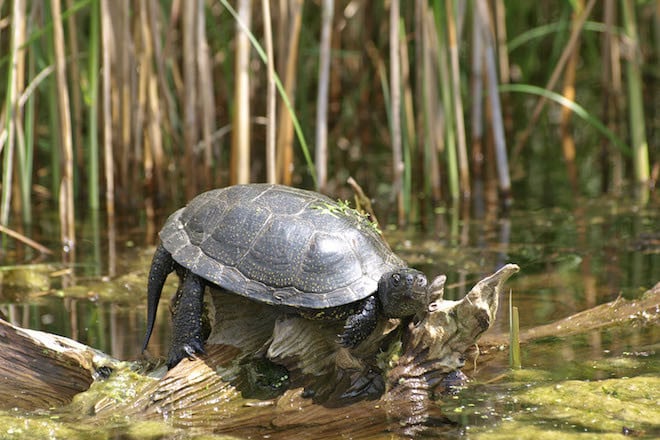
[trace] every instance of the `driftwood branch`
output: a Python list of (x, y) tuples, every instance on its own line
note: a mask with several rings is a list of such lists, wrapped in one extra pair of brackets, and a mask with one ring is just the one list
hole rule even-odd
[(0, 318), (0, 408), (6, 409), (15, 407), (25, 409), (47, 408), (68, 404), (75, 395), (87, 390), (92, 383), (97, 372), (104, 366), (112, 366), (118, 362), (101, 352), (67, 338), (47, 333), (17, 327)]
[[(620, 297), (615, 300), (572, 315), (552, 323), (535, 327), (520, 332), (520, 337), (521, 344), (548, 337), (563, 337), (616, 326), (633, 325), (647, 326), (656, 325), (660, 319), (660, 282), (644, 293), (640, 299), (627, 300)], [(509, 344), (508, 334), (485, 335), (480, 342), (480, 346), (505, 346)]]

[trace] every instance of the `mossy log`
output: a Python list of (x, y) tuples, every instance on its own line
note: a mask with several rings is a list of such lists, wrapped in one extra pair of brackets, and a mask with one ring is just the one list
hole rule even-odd
[[(325, 438), (350, 428), (350, 435), (368, 435), (377, 426), (391, 426), (392, 430), (409, 434), (435, 423), (429, 421), (445, 421), (435, 405), (429, 405), (431, 392), (439, 389), (461, 368), (470, 349), (493, 321), (502, 284), (519, 269), (513, 264), (480, 281), (462, 301), (442, 300), (442, 286), (437, 286), (436, 296), (425, 316), (405, 322), (386, 320), (380, 323), (376, 334), (352, 351), (336, 346), (337, 323), (313, 321), (273, 313), (269, 308), (249, 308), (249, 314), (256, 320), (245, 323), (245, 309), (235, 308), (235, 296), (216, 292), (210, 305), (213, 327), (207, 345), (207, 354), (197, 359), (185, 360), (169, 372), (162, 368), (147, 374), (135, 372), (136, 364), (121, 363), (83, 345), (58, 336), (18, 328), (0, 319), (0, 394), (4, 407), (51, 408), (66, 404), (75, 396), (73, 406), (79, 414), (94, 415), (98, 420), (124, 418), (165, 421), (176, 426), (194, 426), (220, 432), (240, 434), (268, 434), (276, 438), (281, 429), (288, 434), (298, 426), (309, 436)], [(628, 301), (619, 299), (561, 321), (561, 328), (581, 332), (601, 327), (603, 322), (658, 322), (660, 283), (638, 300)], [(256, 378), (276, 379), (272, 397), (248, 398)], [(507, 341), (490, 337), (479, 345), (504, 345)], [(250, 372), (250, 366), (266, 361), (266, 370)], [(535, 335), (530, 329), (527, 340), (547, 334), (542, 326)], [(285, 367), (285, 372), (270, 369), (269, 363)], [(97, 380), (112, 370), (109, 378)], [(556, 323), (552, 334), (557, 335)]]
[(20, 328), (0, 319), (0, 409), (18, 408), (28, 410), (61, 406), (69, 403), (75, 395), (88, 389), (97, 375), (103, 372), (105, 368), (113, 368), (117, 362), (101, 352), (67, 338), (38, 331)]

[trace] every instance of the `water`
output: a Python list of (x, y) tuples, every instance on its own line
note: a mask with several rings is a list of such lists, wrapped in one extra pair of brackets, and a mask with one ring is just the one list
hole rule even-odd
[[(517, 263), (522, 270), (506, 284), (519, 311), (522, 331), (622, 297), (634, 300), (660, 280), (660, 211), (657, 205), (638, 207), (626, 200), (594, 199), (577, 201), (574, 208), (515, 208), (505, 217), (487, 216), (480, 219), (457, 220), (453, 212), (443, 215), (442, 227), (432, 233), (387, 230), (386, 234), (399, 255), (432, 277), (443, 272), (448, 276), (445, 298), (462, 298), (475, 282), (507, 261)], [(657, 327), (628, 325), (566, 337), (544, 339), (522, 346), (522, 371), (509, 371), (507, 351), (492, 354), (475, 368), (464, 369), (470, 380), (468, 386), (440, 399), (435, 405), (455, 425), (443, 431), (443, 435), (494, 438), (553, 436), (560, 438), (583, 433), (622, 435), (623, 431), (648, 439), (660, 434), (657, 411), (660, 332)], [(8, 249), (1, 270), (0, 312), (17, 325), (68, 336), (124, 360), (139, 360), (145, 325), (145, 284), (151, 253), (154, 233), (144, 234), (145, 227), (120, 228), (114, 262), (110, 260), (103, 228), (85, 225), (73, 274), (60, 270), (64, 268), (54, 256), (28, 265), (33, 257), (23, 249)], [(350, 421), (336, 429), (355, 437), (392, 438), (387, 420), (376, 412), (369, 430), (352, 432)], [(154, 356), (165, 356), (169, 339), (166, 307), (161, 307), (156, 329), (148, 350)], [(501, 298), (498, 319), (490, 335), (508, 332), (508, 298)], [(137, 425), (122, 429), (121, 425), (107, 430), (108, 437), (142, 438)], [(233, 433), (241, 437), (266, 435), (262, 427), (251, 432), (249, 427)], [(306, 431), (299, 426), (269, 433), (277, 437), (287, 433), (299, 435)], [(165, 431), (162, 435), (185, 439), (192, 431)], [(169, 299), (176, 286), (172, 276), (163, 297)], [(45, 413), (19, 415), (33, 423)], [(5, 433), (1, 438), (23, 438), (17, 434)], [(115, 276), (106, 277), (111, 262)], [(7, 413), (18, 420), (18, 413)]]

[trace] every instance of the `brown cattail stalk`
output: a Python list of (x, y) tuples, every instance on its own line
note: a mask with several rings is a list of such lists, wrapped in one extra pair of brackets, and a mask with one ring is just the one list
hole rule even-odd
[(52, 8), (55, 57), (59, 120), (62, 137), (61, 141), (63, 166), (60, 188), (60, 202), (61, 240), (64, 251), (65, 261), (75, 261), (75, 241), (73, 170), (73, 147), (71, 129), (71, 121), (70, 106), (66, 72), (66, 60), (60, 0), (51, 0), (51, 8)]
[(104, 166), (106, 193), (106, 211), (108, 227), (108, 275), (113, 276), (116, 269), (115, 214), (115, 195), (114, 164), (111, 101), (111, 55), (114, 51), (114, 45), (112, 25), (109, 4), (109, 0), (101, 0), (102, 74), (103, 133)]
[[(289, 8), (290, 19), (288, 29), (288, 39), (285, 45), (286, 48), (284, 82), (284, 88), (290, 102), (294, 103), (296, 79), (295, 74), (298, 57), (298, 49), (302, 20), (302, 10), (303, 4), (302, 0), (290, 0)], [(278, 175), (278, 181), (288, 185), (292, 184), (293, 158), (293, 124), (289, 112), (284, 103), (280, 101), (281, 103), (278, 112), (280, 116), (277, 133)]]
[(317, 173), (317, 189), (323, 192), (326, 188), (327, 182), (327, 159), (328, 155), (327, 148), (327, 118), (330, 64), (331, 32), (334, 9), (334, 0), (324, 0), (323, 4), (319, 67), (319, 77), (317, 101), (316, 126), (315, 162)]
[(405, 215), (403, 203), (403, 174), (404, 168), (402, 150), (401, 125), (401, 85), (400, 62), (399, 35), (399, 25), (400, 9), (398, 0), (392, 0), (390, 4), (389, 42), (390, 50), (390, 85), (391, 107), (391, 135), (393, 170), (393, 197), (397, 203), (397, 216), (399, 225), (403, 225), (405, 221)]
[(262, 0), (262, 6), (264, 18), (264, 33), (267, 57), (267, 123), (266, 146), (266, 158), (267, 180), (270, 183), (277, 183), (276, 170), (276, 104), (275, 62), (274, 58), (270, 4), (270, 0)]
[(232, 184), (246, 183), (250, 182), (250, 80), (249, 76), (250, 44), (247, 32), (251, 26), (251, 0), (239, 0), (237, 4), (237, 13), (242, 25), (236, 25), (235, 89), (234, 100), (235, 104), (232, 133), (232, 151), (231, 180)]

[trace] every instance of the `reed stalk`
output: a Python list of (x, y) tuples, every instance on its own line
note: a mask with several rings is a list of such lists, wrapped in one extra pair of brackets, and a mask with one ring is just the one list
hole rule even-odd
[(509, 52), (507, 45), (506, 11), (506, 6), (503, 0), (496, 0), (494, 4), (496, 28), (496, 34), (498, 61), (499, 75), (501, 83), (510, 83)]
[[(178, 124), (179, 119), (176, 114), (176, 106), (172, 91), (167, 81), (166, 76), (165, 59), (169, 56), (166, 51), (162, 46), (160, 35), (158, 31), (160, 23), (159, 5), (157, 0), (148, 0), (146, 6), (147, 6), (148, 18), (153, 55), (158, 83), (159, 98), (157, 104), (160, 115), (159, 120), (162, 130), (170, 136), (164, 136), (161, 151), (156, 150), (154, 153), (154, 160), (156, 168), (156, 174), (160, 184), (158, 188), (159, 193), (165, 191), (164, 166), (166, 152), (172, 157), (171, 138), (176, 136), (174, 127)], [(179, 2), (174, 1), (171, 8), (176, 8)], [(172, 33), (168, 33), (167, 42), (172, 41), (168, 37)], [(174, 189), (169, 192), (175, 193)], [(172, 187), (174, 182), (171, 181)]]
[(456, 18), (453, 9), (453, 1), (445, 1), (446, 12), (448, 53), (450, 65), (450, 73), (452, 91), (453, 105), (452, 110), (454, 114), (453, 118), (455, 123), (456, 143), (459, 177), (460, 193), (464, 199), (469, 199), (471, 191), (470, 187), (469, 164), (467, 152), (463, 106), (461, 95), (460, 78), (460, 71), (458, 55), (458, 42), (456, 28)]
[[(620, 132), (620, 111), (622, 107), (622, 98), (623, 94), (621, 64), (621, 52), (619, 38), (615, 27), (616, 19), (616, 8), (617, 0), (606, 0), (604, 6), (604, 15), (603, 20), (606, 27), (603, 34), (602, 43), (603, 65), (601, 81), (604, 87), (603, 100), (603, 121), (605, 125), (611, 132), (616, 133)], [(607, 139), (603, 139), (601, 148), (602, 178), (602, 191), (606, 192), (610, 187), (615, 194), (620, 194), (623, 188), (623, 173), (624, 167), (622, 153), (617, 149), (609, 148)]]
[[(35, 51), (30, 50), (28, 54), (28, 62), (27, 72), (28, 78), (33, 78), (31, 82), (23, 93), (19, 102), (19, 106), (25, 106), (23, 129), (19, 134), (19, 142), (24, 145), (19, 151), (20, 166), (21, 182), (20, 189), (21, 193), (22, 209), (22, 214), (23, 222), (27, 225), (32, 224), (32, 191), (34, 160), (35, 135), (37, 128), (35, 99), (31, 95), (34, 90), (35, 81), (39, 81), (40, 75), (35, 75), (36, 71), (36, 56)], [(28, 35), (30, 30), (28, 27)]]
[(392, 194), (392, 199), (396, 200), (398, 224), (401, 226), (405, 223), (405, 216), (403, 194), (403, 175), (404, 167), (402, 149), (401, 120), (400, 114), (401, 110), (401, 86), (399, 36), (399, 24), (400, 16), (398, 0), (392, 0), (390, 4), (389, 39), (390, 61), (390, 86), (391, 124), (390, 131), (392, 154), (393, 177)]
[(19, 86), (18, 82), (19, 74), (19, 60), (22, 55), (21, 47), (23, 43), (21, 35), (24, 35), (26, 4), (25, 0), (15, 0), (13, 9), (11, 25), (11, 36), (8, 77), (7, 82), (7, 92), (4, 111), (4, 130), (0, 139), (0, 146), (4, 153), (3, 158), (2, 191), (0, 213), (0, 225), (7, 226), (9, 219), (13, 182), (16, 126), (18, 107)]
[(112, 78), (111, 55), (114, 51), (112, 36), (112, 25), (110, 11), (109, 0), (100, 0), (102, 67), (101, 65), (102, 77), (101, 89), (102, 101), (103, 135), (104, 166), (105, 182), (105, 205), (107, 220), (108, 246), (108, 275), (113, 276), (116, 270), (115, 209), (115, 188), (113, 142), (111, 99), (111, 82)]
[(439, 74), (436, 80), (440, 83), (440, 87), (445, 121), (444, 125), (445, 129), (445, 143), (446, 161), (449, 191), (452, 201), (457, 202), (460, 197), (460, 185), (457, 155), (455, 112), (452, 107), (453, 99), (451, 86), (452, 82), (450, 70), (446, 56), (449, 52), (447, 38), (445, 31), (447, 18), (443, 8), (444, 2), (434, 1), (434, 9), (435, 27), (438, 44), (438, 70)]
[(328, 123), (327, 119), (328, 107), (329, 82), (331, 47), (331, 39), (332, 25), (334, 13), (334, 0), (324, 0), (322, 8), (322, 18), (319, 63), (319, 71), (316, 120), (316, 133), (315, 160), (317, 180), (316, 185), (317, 189), (325, 193), (327, 184), (328, 132)]
[(484, 113), (483, 108), (483, 81), (484, 75), (483, 70), (484, 48), (480, 15), (475, 11), (472, 16), (472, 41), (471, 64), (470, 90), (471, 100), (471, 158), (473, 175), (476, 180), (483, 180), (482, 170), (484, 160), (483, 143), (484, 122), (483, 117)]
[(194, 149), (198, 139), (197, 84), (196, 53), (195, 44), (196, 40), (197, 12), (198, 2), (189, 2), (182, 9), (183, 69), (183, 86), (181, 99), (183, 103), (183, 133), (185, 157), (185, 174), (186, 178), (185, 193), (187, 199), (191, 199), (196, 195), (198, 182), (197, 175), (198, 166)]
[[(216, 129), (216, 121), (215, 105), (212, 91), (215, 89), (212, 77), (211, 56), (206, 33), (205, 2), (202, 0), (198, 0), (197, 13), (198, 11), (197, 24), (197, 64), (199, 79), (199, 95), (201, 103), (201, 139), (204, 147), (203, 154), (204, 160), (202, 189), (206, 190), (213, 186), (212, 181), (213, 155), (214, 144), (213, 135)], [(243, 154), (247, 154), (249, 163), (249, 137), (248, 139), (248, 150)], [(248, 166), (248, 180), (249, 178), (249, 165)], [(159, 126), (154, 128), (159, 131)], [(154, 115), (159, 119), (160, 115)]]
[[(580, 33), (597, 0), (589, 0), (589, 2), (582, 11), (578, 18), (574, 22), (569, 39), (545, 87), (548, 90), (553, 90), (564, 68), (576, 46), (579, 39)], [(540, 97), (535, 106), (532, 115), (523, 131), (513, 149), (513, 157), (519, 156), (520, 152), (529, 138), (544, 107), (546, 100), (544, 97)]]
[(631, 0), (621, 0), (624, 30), (629, 40), (632, 56), (625, 62), (630, 126), (630, 133), (633, 155), (633, 166), (636, 182), (641, 185), (648, 183), (650, 174), (648, 148), (644, 116), (643, 97), (643, 87), (640, 70), (641, 60), (640, 55), (639, 40), (636, 23), (635, 2)]
[[(316, 177), (315, 168), (299, 121), (296, 115), (291, 101), (288, 97), (295, 91), (292, 85), (283, 84), (277, 74), (275, 76), (275, 82), (281, 101), (281, 107), (277, 114), (282, 114), (282, 118), (288, 118), (290, 124), (295, 132), (307, 165), (312, 180), (316, 183)], [(300, 37), (295, 35), (300, 33), (301, 8), (302, 4), (301, 0), (292, 0), (292, 11), (295, 32), (290, 32), (287, 41), (294, 41), (293, 49), (296, 53), (295, 57), (297, 57), (297, 42)], [(281, 143), (285, 144), (283, 140), (290, 135), (281, 135), (281, 130), (278, 130), (277, 135), (278, 173), (291, 173), (293, 168), (293, 163), (289, 163), (288, 169), (282, 169), (281, 151), (280, 147)], [(248, 37), (260, 58), (263, 62), (267, 62), (267, 57), (261, 46), (252, 33), (248, 32)], [(245, 26), (227, 0), (220, 0), (223, 6), (228, 10), (239, 26)], [(295, 59), (290, 56), (286, 56), (286, 66), (285, 71), (295, 70)], [(281, 118), (277, 127), (283, 127), (287, 124), (282, 123)], [(283, 182), (278, 174), (278, 181)], [(287, 144), (291, 147), (291, 141)], [(285, 109), (287, 113), (282, 113)]]
[(503, 116), (498, 87), (497, 68), (495, 57), (495, 42), (492, 34), (489, 15), (485, 0), (478, 0), (478, 10), (481, 20), (482, 37), (484, 41), (486, 75), (490, 110), (491, 126), (493, 134), (493, 138), (496, 160), (499, 188), (505, 204), (511, 203), (511, 184), (509, 170), (508, 157), (505, 138)]
[(404, 129), (402, 132), (403, 162), (404, 167), (403, 174), (403, 191), (402, 189), (404, 211), (409, 223), (418, 223), (419, 208), (416, 205), (416, 200), (413, 196), (413, 174), (414, 162), (416, 155), (416, 144), (415, 115), (413, 103), (410, 74), (410, 62), (408, 54), (407, 33), (404, 19), (401, 17), (399, 25), (399, 43), (401, 62), (401, 75), (403, 122), (402, 126)]
[[(414, 24), (413, 28), (414, 48), (412, 69), (415, 75), (410, 79), (414, 85), (414, 100), (413, 98), (415, 142), (413, 146), (414, 150), (412, 168), (412, 173), (423, 178), (412, 179), (412, 191), (416, 194), (431, 194), (428, 190), (430, 181), (430, 175), (425, 173), (425, 156), (427, 139), (426, 132), (426, 118), (424, 101), (425, 87), (424, 81), (425, 69), (425, 49), (427, 45), (425, 33), (424, 1), (420, 0), (415, 0), (414, 7)], [(432, 197), (426, 197), (420, 203), (419, 214), (423, 216), (430, 211)]]
[[(507, 37), (506, 6), (503, 0), (496, 0), (492, 5), (494, 10), (495, 28), (495, 35), (497, 43), (497, 52), (499, 79), (500, 83), (507, 84), (511, 82), (510, 62), (509, 57), (509, 51), (507, 47)], [(512, 106), (508, 103), (508, 95), (502, 94), (501, 98), (504, 115), (504, 125), (507, 134), (511, 134), (513, 130)]]
[[(295, 74), (298, 57), (299, 42), (302, 23), (302, 12), (303, 4), (302, 0), (290, 0), (289, 8), (291, 21), (285, 53), (284, 91), (283, 95), (293, 98), (295, 96), (296, 80)], [(286, 112), (286, 101), (283, 99), (278, 112), (280, 116), (277, 133), (277, 146), (278, 158), (277, 156), (278, 181), (291, 186), (292, 180), (292, 171), (294, 166), (293, 157), (293, 120), (291, 112)], [(310, 172), (314, 173), (313, 168)]]
[(88, 73), (89, 95), (88, 118), (89, 129), (87, 143), (87, 154), (88, 202), (91, 210), (96, 211), (100, 208), (100, 188), (99, 163), (98, 120), (99, 72), (100, 68), (99, 55), (100, 11), (100, 7), (99, 2), (93, 2), (91, 6), (90, 17), (90, 28), (88, 52)]
[[(74, 62), (68, 65), (70, 72), (68, 76), (71, 81), (71, 99), (72, 133), (73, 150), (75, 153), (75, 160), (77, 168), (81, 170), (84, 168), (83, 137), (83, 109), (81, 89), (81, 80), (80, 63)], [(75, 13), (71, 14), (66, 18), (67, 26), (67, 37), (70, 59), (77, 60), (81, 55), (78, 42), (79, 31)], [(74, 7), (74, 0), (66, 0), (66, 7), (68, 11)]]
[[(560, 122), (560, 135), (564, 160), (567, 170), (568, 179), (574, 194), (579, 192), (577, 169), (575, 161), (576, 153), (575, 144), (571, 129), (571, 120), (572, 112), (566, 107), (562, 107)], [(575, 48), (572, 52), (565, 69), (562, 95), (569, 100), (574, 101), (576, 92), (575, 88), (576, 72), (580, 54), (580, 38), (578, 38)], [(572, 23), (575, 27), (579, 13), (584, 6), (583, 0), (577, 0), (574, 4), (574, 10), (572, 14)]]
[(232, 184), (243, 183), (248, 183), (250, 179), (250, 88), (249, 65), (250, 43), (247, 35), (251, 24), (251, 0), (239, 0), (237, 4), (237, 14), (243, 25), (236, 28), (235, 73), (234, 116), (233, 114), (231, 180)]
[[(165, 178), (167, 153), (171, 156), (171, 145), (166, 154), (167, 145), (171, 143), (174, 122), (176, 118), (173, 113), (175, 105), (172, 93), (165, 77), (165, 68), (163, 60), (164, 55), (158, 30), (160, 26), (159, 21), (159, 7), (154, 0), (150, 0), (146, 3), (147, 13), (147, 22), (144, 27), (150, 31), (144, 36), (151, 41), (145, 41), (144, 46), (148, 45), (152, 52), (152, 57), (155, 68), (150, 78), (149, 87), (149, 129), (150, 137), (153, 154), (155, 185), (155, 196), (161, 195), (165, 190), (165, 183), (169, 180)], [(167, 133), (167, 136), (162, 136), (163, 132)]]
[(509, 314), (510, 340), (509, 342), (510, 368), (515, 369), (521, 369), (521, 356), (520, 347), (519, 312), (518, 307), (512, 306), (512, 296), (510, 291), (509, 296)]
[(425, 134), (424, 151), (424, 170), (428, 178), (426, 185), (426, 193), (431, 195), (431, 201), (434, 208), (442, 199), (442, 182), (438, 155), (444, 150), (444, 133), (443, 114), (438, 110), (439, 95), (437, 87), (439, 83), (437, 78), (436, 69), (439, 64), (438, 58), (439, 51), (434, 18), (429, 12), (428, 5), (424, 2), (421, 6), (422, 11), (423, 59), (423, 87), (424, 91), (423, 106)]
[(71, 118), (66, 69), (66, 60), (60, 0), (51, 0), (51, 5), (53, 21), (53, 35), (55, 58), (58, 105), (59, 122), (61, 129), (62, 141), (61, 139), (63, 164), (62, 179), (60, 189), (60, 208), (61, 240), (64, 251), (63, 255), (68, 262), (75, 261), (75, 248), (76, 244), (75, 231), (74, 190), (73, 173), (74, 163)]
[(266, 158), (267, 182), (276, 184), (276, 112), (277, 108), (276, 93), (275, 63), (273, 45), (270, 0), (262, 0), (262, 6), (264, 25), (264, 37), (266, 49), (267, 81), (267, 119), (266, 142)]
[(43, 254), (51, 255), (53, 252), (45, 246), (18, 232), (8, 228), (3, 225), (0, 225), (0, 233), (9, 236), (42, 253)]
[[(17, 156), (18, 161), (15, 165), (18, 173), (18, 192), (14, 195), (16, 212), (20, 211), (25, 225), (31, 223), (31, 198), (33, 141), (31, 132), (25, 132), (34, 129), (34, 100), (30, 100), (31, 111), (27, 115), (24, 111), (24, 98), (26, 80), (34, 76), (34, 62), (27, 62), (26, 45), (27, 27), (26, 22), (18, 25), (15, 34), (20, 44), (15, 60), (16, 65), (15, 94), (19, 99), (13, 103), (12, 116), (14, 127)], [(27, 13), (24, 9), (21, 14)]]
[[(133, 144), (131, 138), (134, 133), (133, 110), (136, 103), (134, 98), (135, 78), (132, 67), (136, 63), (135, 52), (122, 43), (115, 45), (117, 51), (114, 59), (116, 66), (115, 72), (116, 78), (113, 79), (114, 86), (111, 91), (114, 95), (113, 100), (116, 104), (116, 115), (112, 115), (115, 121), (114, 128), (117, 135), (115, 138), (116, 148), (119, 154), (114, 157), (118, 164), (120, 178), (118, 182), (118, 187), (136, 188), (141, 186), (140, 175), (138, 169), (142, 155), (142, 144)], [(129, 0), (116, 0), (109, 5), (113, 7), (113, 31), (117, 42), (127, 42), (133, 40)], [(122, 206), (128, 206), (133, 202), (130, 191), (119, 191)], [(134, 152), (134, 145), (138, 147)]]
[[(145, 24), (146, 20), (145, 4), (141, 3), (138, 9), (139, 28), (142, 38), (136, 41), (136, 46), (142, 42), (141, 46), (136, 53), (136, 57), (139, 61), (141, 66), (140, 75), (137, 79), (137, 96), (133, 119), (133, 135), (135, 160), (141, 160), (142, 164), (143, 180), (143, 187), (145, 191), (145, 208), (148, 219), (152, 205), (152, 199), (154, 188), (154, 161), (152, 156), (150, 147), (151, 139), (149, 132), (144, 130), (148, 112), (149, 90), (149, 83), (152, 75), (151, 54), (151, 46), (148, 35), (149, 31), (148, 26)], [(122, 180), (124, 186), (128, 183)]]
[[(59, 121), (57, 103), (57, 85), (55, 79), (48, 80), (48, 95), (46, 101), (48, 108), (48, 119), (51, 138), (50, 159), (51, 166), (50, 169), (50, 191), (52, 195), (52, 200), (55, 201), (59, 200), (60, 185), (62, 172), (61, 161), (62, 139)], [(53, 66), (53, 71), (55, 70), (54, 53), (53, 32), (45, 34), (47, 62)]]

